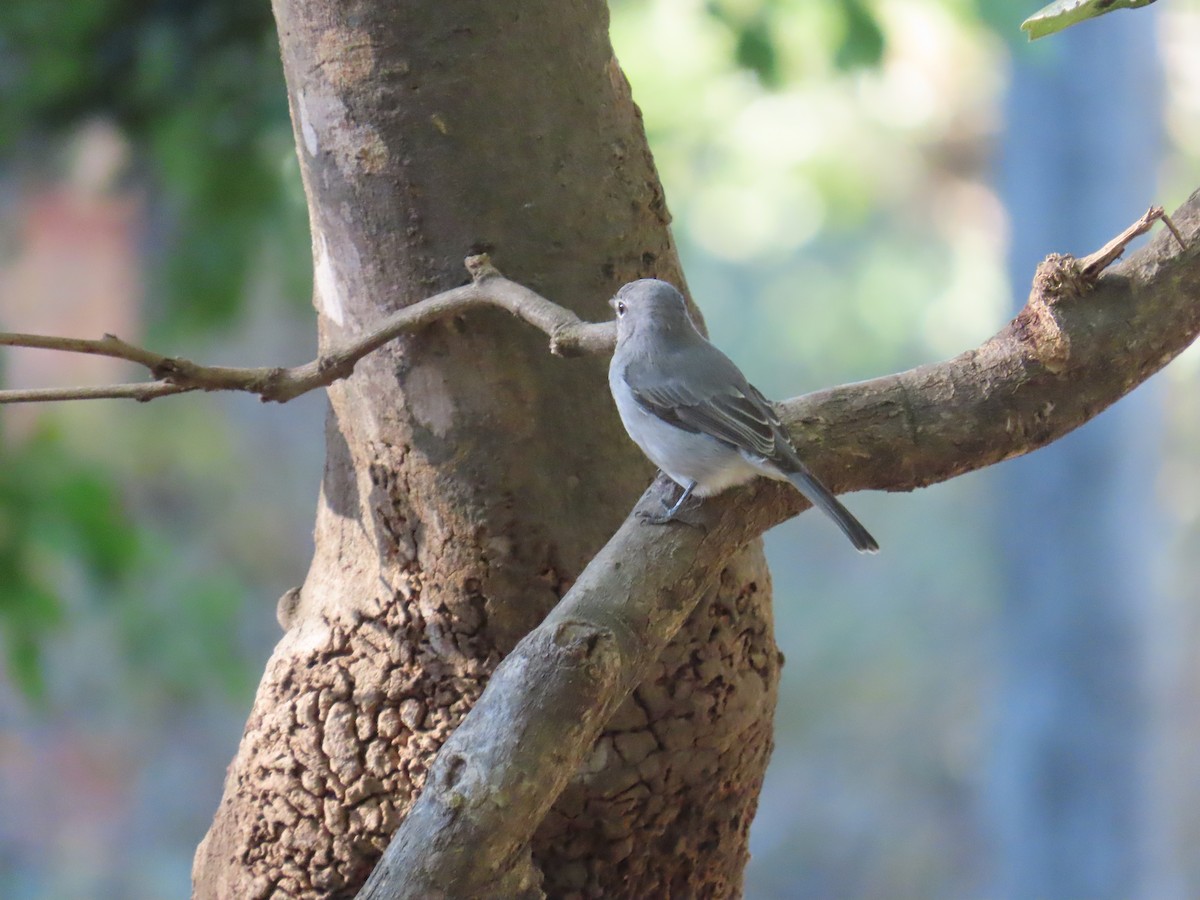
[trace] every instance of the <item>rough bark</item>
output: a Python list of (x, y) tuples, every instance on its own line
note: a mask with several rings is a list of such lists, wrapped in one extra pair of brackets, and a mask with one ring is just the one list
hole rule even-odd
[[(212, 827), (197, 851), (193, 887), (198, 897), (350, 897), (364, 881), (424, 780), (433, 756), (478, 697), (496, 664), (554, 606), (619, 523), (651, 473), (615, 420), (599, 359), (564, 361), (547, 354), (543, 336), (498, 311), (477, 311), (400, 338), (359, 363), (352, 377), (330, 387), (326, 469), (317, 513), (315, 558), (301, 591), (280, 604), (287, 630), (267, 666)], [(462, 257), (486, 248), (504, 273), (590, 319), (606, 318), (604, 301), (623, 281), (651, 274), (681, 282), (661, 190), (629, 90), (609, 46), (604, 3), (409, 2), (277, 0), (275, 10), (313, 233), (317, 305), (323, 348), (367, 332), (390, 312), (462, 281)], [(727, 574), (662, 655), (658, 671), (616, 714), (599, 749), (537, 833), (533, 851), (549, 894), (665, 896), (671, 884), (687, 884), (689, 896), (735, 894), (746, 857), (746, 835), (767, 756), (778, 664), (769, 621), (769, 581), (757, 542), (731, 561)]]

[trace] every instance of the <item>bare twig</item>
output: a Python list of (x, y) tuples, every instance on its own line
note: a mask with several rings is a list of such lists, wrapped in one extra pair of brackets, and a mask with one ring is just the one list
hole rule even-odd
[(1188, 250), (1188, 244), (1177, 227), (1170, 215), (1163, 212), (1161, 217), (1164, 223), (1174, 236), (1181, 250)]
[[(241, 391), (256, 394), (264, 401), (284, 402), (349, 376), (359, 360), (404, 333), (414, 332), (440, 319), (482, 306), (494, 306), (506, 310), (549, 335), (551, 352), (564, 357), (611, 352), (616, 336), (611, 322), (589, 323), (534, 291), (502, 276), (485, 253), (464, 260), (473, 281), (466, 285), (440, 293), (396, 311), (376, 329), (344, 345), (332, 348), (313, 361), (294, 367), (237, 367), (205, 366), (185, 359), (169, 357), (128, 343), (109, 333), (98, 340), (0, 332), (0, 346), (36, 348), (105, 356), (134, 362), (147, 368), (156, 381), (143, 384), (0, 391), (0, 404), (107, 398), (129, 398), (141, 401), (192, 391)], [(1078, 261), (1078, 273), (1090, 282), (1121, 256), (1130, 241), (1149, 230), (1155, 221), (1163, 219), (1183, 250), (1187, 245), (1178, 229), (1161, 207), (1152, 207), (1136, 222), (1097, 251)]]
[(152, 368), (165, 358), (127, 343), (108, 333), (98, 340), (69, 338), (16, 333), (0, 333), (0, 346), (14, 346), (56, 350), (109, 357), (131, 361)]
[[(1086, 278), (1094, 280), (1105, 269), (1118, 259), (1132, 240), (1148, 231), (1155, 221), (1167, 218), (1163, 208), (1159, 206), (1153, 206), (1143, 216), (1099, 249), (1079, 261), (1080, 273)], [(1187, 248), (1172, 223), (1171, 229), (1179, 240), (1182, 250)]]
[(264, 401), (284, 402), (349, 376), (359, 360), (400, 335), (417, 330), (443, 318), (482, 306), (495, 306), (506, 310), (549, 335), (551, 352), (565, 357), (610, 351), (616, 336), (611, 323), (586, 323), (575, 314), (499, 274), (485, 254), (465, 260), (473, 282), (433, 296), (395, 312), (376, 329), (351, 342), (329, 350), (311, 362), (293, 367), (229, 367), (201, 365), (185, 359), (168, 357), (128, 343), (109, 333), (98, 340), (0, 332), (0, 346), (35, 348), (105, 356), (134, 362), (147, 368), (156, 381), (143, 384), (6, 391), (0, 391), (0, 403), (109, 398), (130, 398), (144, 401), (169, 394), (199, 390), (210, 391), (225, 390), (255, 393)]
[(0, 404), (9, 404), (77, 400), (112, 399), (133, 399), (143, 402), (167, 395), (187, 392), (194, 389), (177, 385), (164, 381), (78, 387), (0, 390)]

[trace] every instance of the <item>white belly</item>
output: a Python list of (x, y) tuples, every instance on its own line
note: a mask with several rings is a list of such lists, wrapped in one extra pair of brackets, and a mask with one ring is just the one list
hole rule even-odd
[(756, 464), (728, 445), (709, 436), (685, 431), (665, 422), (639, 405), (621, 377), (610, 370), (610, 385), (619, 414), (628, 434), (654, 464), (682, 487), (695, 483), (694, 495), (702, 497), (718, 493), (730, 487), (747, 482), (757, 475), (779, 478), (784, 477), (761, 462)]

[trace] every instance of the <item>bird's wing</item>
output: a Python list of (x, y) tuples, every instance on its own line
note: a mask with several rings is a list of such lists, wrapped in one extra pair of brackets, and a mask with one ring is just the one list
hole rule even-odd
[[(778, 418), (764, 397), (729, 363), (730, 372), (709, 370), (686, 380), (675, 377), (663, 377), (648, 366), (631, 366), (626, 370), (625, 379), (635, 399), (643, 408), (667, 422), (690, 432), (707, 434), (746, 452), (768, 459), (777, 457), (779, 450), (777, 439), (782, 432)], [(714, 363), (715, 369), (725, 369), (720, 363)]]

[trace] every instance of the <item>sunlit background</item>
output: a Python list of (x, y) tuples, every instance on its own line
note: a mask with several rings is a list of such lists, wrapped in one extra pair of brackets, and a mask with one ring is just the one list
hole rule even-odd
[[(1196, 352), (1188, 352), (1142, 390), (1048, 452), (913, 494), (859, 494), (847, 501), (885, 547), (877, 558), (859, 558), (828, 523), (809, 514), (768, 534), (784, 672), (775, 751), (752, 836), (749, 898), (1192, 898), (1200, 895), (1200, 676), (1196, 595), (1200, 580), (1200, 403)], [(1036, 260), (1049, 251), (1089, 253), (1156, 203), (1172, 208), (1200, 184), (1200, 2), (1181, 0), (1112, 15), (1030, 45), (1016, 29), (1037, 6), (975, 0), (621, 0), (613, 3), (613, 42), (643, 110), (691, 288), (715, 339), (768, 395), (782, 397), (951, 356), (988, 338), (1024, 299)], [(262, 666), (277, 636), (275, 598), (304, 578), (323, 452), (323, 396), (276, 407), (246, 397), (189, 395), (140, 407), (124, 401), (3, 409), (0, 424), (0, 897), (136, 900), (187, 896), (192, 853), (211, 818)], [(304, 213), (269, 9), (216, 0), (193, 4), (70, 3), (51, 17), (34, 0), (5, 0), (0, 14), (0, 329), (86, 336), (109, 332), (210, 363), (302, 363), (315, 350)], [(28, 351), (0, 354), (0, 377), (12, 388), (141, 378), (115, 362)]]

